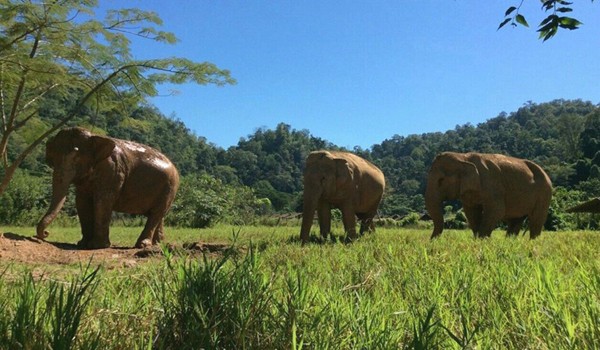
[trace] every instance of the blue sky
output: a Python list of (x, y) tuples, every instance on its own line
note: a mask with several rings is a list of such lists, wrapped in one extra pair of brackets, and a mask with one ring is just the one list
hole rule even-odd
[(556, 37), (544, 43), (536, 37), (535, 27), (546, 16), (537, 0), (525, 0), (522, 11), (532, 27), (514, 29), (509, 26), (497, 31), (506, 9), (521, 0), (482, 0), (265, 1), (131, 0), (127, 1), (99, 0), (102, 8), (136, 7), (157, 12), (164, 22), (162, 29), (174, 33), (180, 40), (175, 46), (135, 40), (132, 46), (136, 58), (181, 56), (197, 61), (208, 61), (230, 71), (238, 85), (221, 87), (192, 85), (162, 86), (161, 93), (167, 95), (171, 89), (179, 90), (177, 95), (152, 98), (151, 102), (164, 114), (181, 120), (198, 135), (223, 148), (231, 146), (260, 127), (273, 128), (282, 121), (296, 129), (308, 129), (312, 135), (328, 140), (339, 146), (368, 148), (396, 135), (406, 135), (447, 130), (468, 123), (476, 125), (503, 112), (515, 111), (528, 101), (540, 103), (560, 98), (600, 102), (600, 4), (589, 1), (576, 1), (572, 15), (584, 23), (580, 30), (559, 32)]

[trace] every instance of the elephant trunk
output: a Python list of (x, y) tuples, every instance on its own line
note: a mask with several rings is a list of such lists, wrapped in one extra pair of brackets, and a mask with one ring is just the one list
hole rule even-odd
[(432, 186), (428, 186), (425, 197), (426, 207), (428, 214), (432, 219), (434, 224), (434, 228), (431, 237), (431, 239), (435, 238), (441, 234), (443, 230), (444, 222), (442, 208), (442, 201), (439, 195), (435, 193), (431, 190)]
[(40, 220), (37, 225), (36, 232), (36, 237), (43, 239), (48, 237), (49, 233), (46, 229), (56, 217), (62, 208), (66, 199), (71, 178), (70, 180), (62, 176), (57, 175), (57, 171), (55, 171), (53, 175), (52, 192), (52, 197), (50, 205), (45, 215)]
[(319, 196), (315, 195), (305, 192), (303, 202), (303, 211), (301, 228), (300, 237), (303, 244), (307, 243), (309, 238), (311, 228), (313, 223), (315, 211), (318, 203)]

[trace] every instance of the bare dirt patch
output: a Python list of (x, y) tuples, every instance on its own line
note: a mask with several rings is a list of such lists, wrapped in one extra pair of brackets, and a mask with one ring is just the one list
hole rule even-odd
[[(95, 264), (102, 264), (112, 267), (132, 267), (141, 262), (147, 261), (153, 257), (162, 256), (162, 249), (157, 246), (141, 249), (129, 247), (118, 247), (114, 246), (105, 249), (87, 250), (81, 250), (75, 244), (47, 241), (32, 237), (25, 236), (9, 232), (0, 233), (0, 261), (9, 262), (15, 262), (34, 265), (41, 264), (67, 265), (76, 264), (86, 264), (90, 261)], [(225, 244), (194, 242), (185, 243), (181, 246), (167, 245), (166, 249), (172, 252), (186, 255), (221, 254), (227, 251), (231, 247)]]

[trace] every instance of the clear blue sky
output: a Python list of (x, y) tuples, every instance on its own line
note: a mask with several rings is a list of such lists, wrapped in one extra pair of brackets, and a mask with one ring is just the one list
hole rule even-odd
[(173, 33), (181, 40), (174, 46), (147, 41), (133, 42), (134, 55), (139, 58), (181, 56), (197, 61), (208, 61), (230, 71), (239, 84), (225, 87), (187, 85), (162, 87), (163, 94), (174, 88), (180, 92), (176, 96), (158, 97), (151, 100), (165, 115), (179, 118), (196, 134), (223, 148), (236, 145), (240, 138), (251, 134), (259, 127), (274, 128), (280, 121), (289, 124), (295, 129), (308, 129), (312, 135), (328, 140), (339, 146), (368, 148), (394, 136), (447, 130), (466, 123), (478, 124), (503, 112), (515, 111), (529, 100), (539, 104), (559, 98), (600, 102), (600, 4), (582, 0), (576, 1), (572, 15), (585, 23), (580, 30), (559, 32), (556, 37), (544, 43), (537, 39), (536, 26), (546, 16), (537, 0), (526, 0), (522, 10), (532, 27), (497, 29), (506, 9), (521, 0), (432, 0), (338, 1), (308, 0), (297, 1), (131, 0), (127, 1), (99, 0), (102, 8), (136, 7), (157, 12), (164, 22), (162, 29)]

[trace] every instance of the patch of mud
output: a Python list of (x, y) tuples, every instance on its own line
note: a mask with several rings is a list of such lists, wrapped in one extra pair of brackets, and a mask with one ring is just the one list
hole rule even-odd
[(230, 252), (231, 246), (226, 244), (197, 242), (185, 243), (179, 246), (170, 243), (162, 247), (156, 246), (141, 249), (130, 247), (120, 247), (114, 246), (105, 249), (87, 250), (81, 250), (74, 244), (48, 241), (32, 237), (25, 236), (9, 232), (0, 233), (0, 262), (15, 262), (27, 264), (52, 264), (57, 265), (86, 264), (90, 261), (95, 264), (103, 264), (113, 267), (133, 267), (154, 257), (160, 257), (164, 254), (162, 248), (179, 255), (200, 256), (204, 254), (224, 254)]

